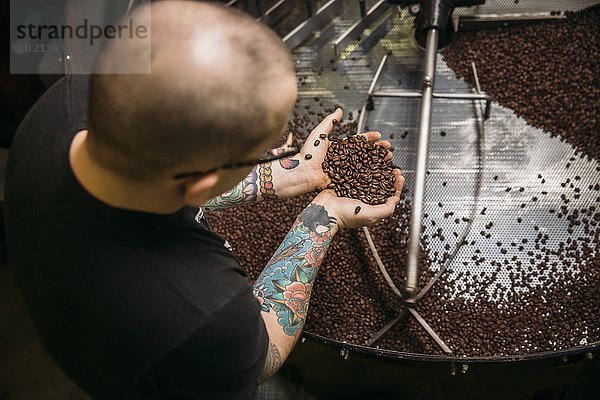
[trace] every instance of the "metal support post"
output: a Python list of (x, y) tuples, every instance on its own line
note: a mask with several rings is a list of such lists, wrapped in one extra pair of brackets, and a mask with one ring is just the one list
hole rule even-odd
[(366, 15), (366, 1), (364, 0), (359, 0), (359, 2), (361, 18), (364, 18)]
[(417, 288), (418, 268), (418, 264), (420, 252), (420, 242), (422, 223), (422, 217), (425, 187), (425, 180), (427, 163), (428, 147), (435, 74), (437, 50), (438, 46), (439, 32), (434, 27), (427, 32), (426, 46), (425, 67), (423, 81), (420, 121), (416, 168), (415, 173), (415, 184), (410, 225), (407, 266), (407, 281), (405, 290), (408, 303), (414, 303)]

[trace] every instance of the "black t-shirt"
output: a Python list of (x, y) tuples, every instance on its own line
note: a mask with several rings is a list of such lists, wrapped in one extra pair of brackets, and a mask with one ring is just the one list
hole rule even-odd
[(10, 261), (42, 342), (55, 362), (69, 377), (95, 400), (140, 399), (253, 398), (267, 350), (268, 336), (249, 280), (238, 261), (224, 245), (224, 240), (195, 220), (196, 210), (188, 206), (173, 214), (161, 215), (113, 208), (93, 197), (79, 184), (71, 169), (68, 155), (73, 136), (86, 127), (89, 77), (70, 76), (60, 80), (36, 103), (19, 128), (11, 148), (5, 192), (5, 216)]

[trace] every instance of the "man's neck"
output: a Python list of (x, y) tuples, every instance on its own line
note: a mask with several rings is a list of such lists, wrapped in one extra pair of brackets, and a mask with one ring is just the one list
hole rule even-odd
[(167, 214), (175, 212), (185, 205), (183, 200), (181, 191), (174, 181), (163, 184), (153, 184), (126, 179), (112, 171), (99, 165), (91, 158), (88, 150), (87, 131), (85, 130), (77, 133), (71, 144), (69, 157), (72, 170), (79, 183), (93, 196), (103, 202), (113, 207), (159, 214)]

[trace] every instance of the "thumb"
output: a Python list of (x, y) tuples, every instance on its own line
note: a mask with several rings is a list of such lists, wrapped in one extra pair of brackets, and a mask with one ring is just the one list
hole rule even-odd
[(343, 112), (341, 108), (337, 108), (332, 114), (330, 114), (321, 121), (318, 126), (314, 128), (310, 135), (312, 137), (317, 136), (323, 134), (329, 135), (332, 130), (334, 125), (333, 121), (340, 122), (343, 116)]

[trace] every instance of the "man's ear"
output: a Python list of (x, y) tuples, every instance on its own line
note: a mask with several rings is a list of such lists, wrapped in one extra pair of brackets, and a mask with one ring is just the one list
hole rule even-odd
[(191, 206), (198, 207), (200, 206), (210, 199), (211, 190), (217, 183), (219, 179), (217, 172), (214, 172), (207, 175), (194, 178), (188, 178), (184, 184), (184, 199), (186, 204)]

